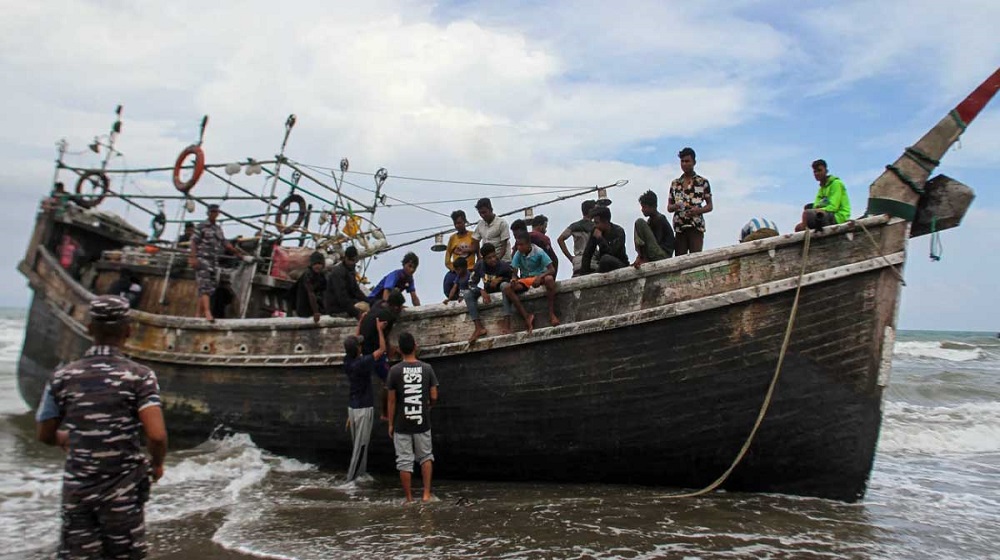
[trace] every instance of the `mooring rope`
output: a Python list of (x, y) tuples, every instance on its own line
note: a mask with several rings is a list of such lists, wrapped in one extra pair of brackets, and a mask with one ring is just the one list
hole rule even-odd
[(794, 324), (797, 315), (801, 289), (806, 270), (810, 248), (811, 230), (807, 229), (804, 233), (804, 241), (801, 266), (794, 298), (784, 337), (775, 371), (754, 424), (741, 449), (727, 470), (709, 485), (697, 491), (680, 494), (670, 494), (661, 497), (668, 498), (681, 498), (696, 497), (713, 491), (723, 484), (743, 459), (748, 451), (768, 411), (782, 368), (784, 359), (787, 353)]
[(880, 245), (875, 240), (870, 232), (861, 221), (854, 222), (861, 227), (869, 240), (875, 248), (879, 255), (886, 263), (903, 286), (906, 286), (906, 282), (901, 273), (886, 256), (883, 252)]

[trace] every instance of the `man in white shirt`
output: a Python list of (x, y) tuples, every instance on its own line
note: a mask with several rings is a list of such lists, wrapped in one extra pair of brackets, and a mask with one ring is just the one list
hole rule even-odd
[(475, 204), (481, 219), (472, 235), (474, 245), (472, 251), (478, 255), (480, 246), (486, 243), (490, 243), (496, 248), (497, 254), (501, 256), (501, 259), (509, 263), (512, 257), (510, 249), (510, 232), (507, 221), (495, 215), (490, 198), (482, 198)]

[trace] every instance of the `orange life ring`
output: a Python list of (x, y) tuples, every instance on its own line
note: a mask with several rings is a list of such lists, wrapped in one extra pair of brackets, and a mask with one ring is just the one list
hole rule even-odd
[[(79, 206), (83, 208), (91, 208), (95, 207), (101, 203), (108, 193), (110, 184), (108, 176), (102, 171), (98, 170), (90, 170), (80, 176), (77, 182), (75, 190), (77, 195), (70, 199)], [(83, 189), (84, 183), (89, 181), (91, 185), (100, 188), (100, 194), (96, 198), (90, 197), (84, 194)]]
[[(205, 169), (205, 158), (204, 153), (199, 145), (191, 145), (184, 149), (177, 158), (173, 171), (173, 182), (176, 189), (185, 194), (192, 189), (199, 180)], [(186, 159), (191, 155), (195, 155), (194, 168), (191, 178), (186, 181), (180, 180), (180, 173)]]

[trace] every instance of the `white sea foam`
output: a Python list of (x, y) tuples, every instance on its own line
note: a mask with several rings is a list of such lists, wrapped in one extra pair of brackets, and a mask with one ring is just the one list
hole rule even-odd
[(885, 417), (879, 445), (880, 451), (886, 453), (912, 453), (935, 454), (964, 453), (985, 453), (1000, 452), (1000, 403), (966, 403), (945, 407), (922, 406), (886, 401)]
[(23, 343), (24, 337), (25, 321), (18, 319), (4, 319), (0, 318), (0, 363), (5, 362), (14, 363), (18, 360)]
[(897, 358), (914, 358), (928, 360), (942, 360), (956, 362), (965, 362), (984, 358), (985, 354), (981, 347), (967, 344), (943, 341), (903, 341), (896, 344), (893, 352)]
[(167, 464), (164, 475), (153, 489), (153, 497), (147, 509), (149, 519), (154, 522), (185, 517), (192, 514), (222, 508), (237, 502), (242, 492), (263, 480), (272, 469), (287, 460), (270, 456), (257, 447), (247, 434), (236, 434), (220, 440), (211, 440), (194, 449), (179, 453), (179, 462)]

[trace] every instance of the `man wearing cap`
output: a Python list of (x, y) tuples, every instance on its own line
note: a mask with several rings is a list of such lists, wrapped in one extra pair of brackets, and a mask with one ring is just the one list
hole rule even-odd
[[(167, 439), (156, 376), (152, 370), (123, 357), (121, 348), (131, 333), (128, 301), (118, 295), (99, 296), (90, 303), (88, 331), (95, 342), (82, 358), (55, 371), (46, 386), (36, 416), (38, 439), (45, 444), (62, 446), (67, 452), (62, 492), (62, 527), (58, 558), (144, 558), (146, 554), (144, 505), (149, 495), (149, 484), (163, 476)], [(147, 459), (140, 446), (140, 424), (152, 459)]]
[(198, 305), (196, 315), (211, 321), (215, 321), (211, 311), (210, 299), (218, 284), (218, 259), (223, 250), (243, 255), (243, 251), (233, 245), (226, 240), (222, 228), (217, 222), (220, 211), (219, 204), (209, 204), (208, 209), (207, 220), (197, 225), (190, 241), (190, 248), (189, 265), (195, 270), (198, 294)]

